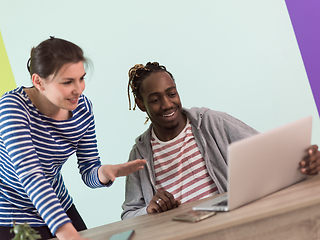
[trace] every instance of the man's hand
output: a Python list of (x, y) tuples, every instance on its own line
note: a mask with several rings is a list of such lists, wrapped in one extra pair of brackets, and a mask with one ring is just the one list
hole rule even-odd
[(147, 208), (147, 212), (150, 214), (151, 213), (158, 213), (162, 212), (178, 207), (181, 203), (181, 201), (179, 200), (175, 200), (174, 196), (170, 193), (166, 191), (160, 192), (162, 191), (158, 191), (153, 197), (149, 204)]
[(300, 163), (302, 173), (308, 175), (315, 175), (319, 173), (320, 169), (320, 152), (318, 151), (318, 147), (317, 145), (313, 145), (309, 147), (307, 151), (307, 154)]

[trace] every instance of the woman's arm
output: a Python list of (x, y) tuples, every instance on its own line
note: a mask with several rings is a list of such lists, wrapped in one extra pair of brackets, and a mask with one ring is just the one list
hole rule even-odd
[(56, 235), (59, 240), (90, 240), (88, 239), (82, 238), (80, 235), (71, 223), (66, 223), (58, 228), (56, 232)]
[(131, 173), (142, 169), (144, 164), (145, 164), (145, 160), (136, 160), (131, 162), (127, 162), (122, 164), (110, 165), (101, 165), (100, 157), (99, 156), (97, 146), (97, 142), (95, 130), (95, 125), (94, 116), (92, 110), (92, 105), (90, 101), (86, 98), (83, 100), (88, 104), (84, 104), (89, 108), (86, 110), (90, 112), (90, 122), (87, 131), (79, 142), (77, 152), (78, 164), (82, 178), (85, 184), (90, 187), (94, 188), (106, 186), (110, 186), (116, 177), (125, 176), (129, 175)]

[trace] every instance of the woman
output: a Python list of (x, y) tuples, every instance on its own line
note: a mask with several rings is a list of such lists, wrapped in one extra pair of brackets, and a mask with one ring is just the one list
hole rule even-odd
[(50, 37), (31, 50), (31, 56), (28, 62), (28, 69), (30, 73), (33, 85), (31, 88), (19, 87), (3, 95), (0, 101), (0, 239), (12, 239), (13, 235), (9, 233), (13, 223), (22, 224), (26, 222), (40, 233), (43, 239), (51, 238), (54, 234), (59, 239), (82, 239), (77, 231), (86, 229), (85, 225), (77, 211), (63, 181), (61, 170), (62, 166), (73, 153), (77, 155), (79, 170), (86, 185), (92, 188), (110, 186), (117, 176), (125, 176), (142, 168), (146, 160), (138, 160), (128, 163), (116, 165), (101, 165), (98, 153), (92, 104), (82, 93), (85, 88), (84, 78), (86, 74), (84, 67), (88, 62), (84, 56), (81, 48), (66, 40)]

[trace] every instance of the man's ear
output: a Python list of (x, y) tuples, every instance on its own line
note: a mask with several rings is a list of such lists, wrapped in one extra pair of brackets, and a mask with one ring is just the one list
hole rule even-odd
[(139, 99), (140, 98), (135, 98), (135, 102), (138, 107), (141, 111), (146, 112), (146, 108), (144, 104), (143, 100)]
[(44, 90), (43, 81), (44, 81), (38, 74), (34, 73), (32, 76), (32, 82), (36, 89), (37, 88), (39, 91), (43, 91)]

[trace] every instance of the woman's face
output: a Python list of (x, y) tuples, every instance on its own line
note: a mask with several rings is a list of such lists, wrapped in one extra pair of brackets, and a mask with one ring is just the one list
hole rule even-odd
[(74, 110), (77, 106), (79, 97), (85, 89), (85, 84), (84, 77), (86, 73), (84, 69), (83, 61), (81, 61), (77, 63), (69, 63), (62, 66), (62, 67), (56, 75), (53, 74), (48, 77), (42, 81), (42, 93), (45, 97), (50, 103), (58, 108), (63, 109), (70, 111)]

